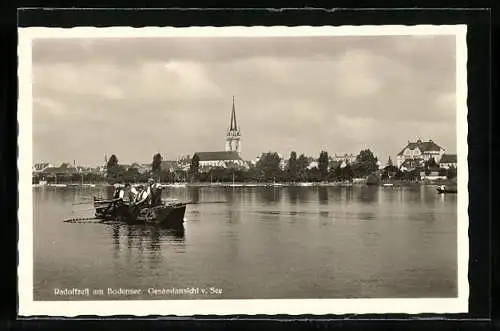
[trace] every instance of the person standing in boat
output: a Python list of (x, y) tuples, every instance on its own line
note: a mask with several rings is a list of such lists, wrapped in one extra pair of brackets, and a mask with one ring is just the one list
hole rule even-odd
[(161, 187), (157, 180), (150, 179), (152, 180), (150, 180), (151, 186), (150, 184), (151, 194), (151, 205), (152, 207), (157, 206), (161, 204)]

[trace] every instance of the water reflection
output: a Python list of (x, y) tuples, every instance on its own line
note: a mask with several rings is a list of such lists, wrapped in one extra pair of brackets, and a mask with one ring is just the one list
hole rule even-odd
[(287, 190), (288, 194), (288, 198), (291, 204), (295, 205), (296, 204), (297, 204), (299, 194), (298, 193), (298, 188), (296, 187), (291, 187)]
[(319, 203), (322, 204), (328, 204), (328, 191), (326, 187), (319, 187), (318, 192)]
[(113, 225), (112, 228), (112, 233), (113, 249), (113, 256), (115, 259), (118, 258), (120, 249), (120, 226), (118, 225)]
[(371, 221), (376, 220), (376, 214), (373, 212), (359, 212), (356, 216), (356, 220), (359, 219), (359, 221)]
[(282, 190), (286, 190), (288, 197), (289, 202), (293, 205), (297, 205), (297, 204), (306, 202), (308, 201), (311, 190), (311, 188), (307, 188), (294, 186), (292, 186)]
[(327, 211), (320, 211), (320, 216), (323, 217), (328, 218), (329, 216), (329, 212)]
[(201, 285), (205, 282), (224, 289), (224, 299), (242, 299), (379, 297), (448, 297), (456, 295), (456, 233), (457, 195), (437, 195), (433, 187), (410, 186), (386, 188), (355, 185), (351, 187), (195, 187), (165, 188), (165, 196), (196, 202), (186, 209), (186, 235), (184, 227), (177, 229), (119, 223), (91, 224), (61, 224), (64, 219), (69, 218), (74, 208), (73, 203), (92, 199), (92, 195), (103, 195), (109, 189), (97, 187), (90, 190), (51, 188), (33, 190), (34, 215), (34, 274), (35, 300), (60, 300), (49, 290), (64, 284), (70, 287), (83, 282), (88, 286), (109, 286), (132, 287)]
[(228, 209), (227, 207), (226, 220), (226, 221), (228, 224), (237, 223), (240, 221), (241, 217), (241, 212), (233, 209), (234, 208), (230, 207)]
[(200, 200), (200, 187), (190, 187), (188, 190), (188, 192), (189, 200), (194, 203), (198, 203)]
[(364, 186), (360, 188), (360, 192), (358, 196), (358, 200), (363, 203), (372, 203), (377, 201), (378, 195), (378, 191), (379, 187), (375, 186)]
[[(145, 225), (113, 224), (111, 227), (111, 235), (113, 247), (113, 254), (114, 258), (118, 258), (121, 251), (128, 251), (128, 253), (137, 252), (141, 257), (146, 253), (152, 256), (156, 254), (158, 258), (161, 253), (163, 244), (169, 244), (183, 249), (185, 242), (185, 231), (184, 227), (168, 227)], [(123, 244), (121, 239), (125, 236), (124, 240), (125, 244)]]
[(231, 187), (224, 190), (224, 193), (225, 201), (230, 204), (233, 203), (235, 195), (235, 187)]
[(262, 189), (258, 191), (260, 199), (265, 203), (275, 204), (276, 203), (280, 201), (281, 197), (281, 192), (280, 188), (274, 187), (268, 187)]

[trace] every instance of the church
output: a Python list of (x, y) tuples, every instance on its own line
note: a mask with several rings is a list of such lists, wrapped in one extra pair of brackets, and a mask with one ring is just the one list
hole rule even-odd
[(226, 133), (225, 144), (225, 151), (199, 152), (195, 153), (199, 159), (200, 171), (206, 171), (215, 167), (221, 167), (226, 168), (234, 166), (246, 167), (247, 163), (240, 157), (241, 149), (241, 131), (237, 124), (236, 117), (234, 97), (233, 95), (233, 100), (230, 123)]

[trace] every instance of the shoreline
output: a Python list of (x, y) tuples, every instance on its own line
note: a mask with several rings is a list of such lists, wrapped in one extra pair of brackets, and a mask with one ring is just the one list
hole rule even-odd
[[(304, 182), (288, 183), (284, 182), (266, 183), (259, 182), (223, 183), (206, 183), (202, 182), (198, 183), (160, 183), (162, 188), (171, 187), (173, 188), (178, 187), (336, 187), (369, 186), (391, 187), (412, 186), (420, 185), (429, 186), (452, 184), (452, 180), (428, 181), (407, 181), (391, 180), (381, 181), (378, 183), (368, 184), (365, 179), (352, 182)], [(46, 184), (32, 184), (33, 188), (49, 187), (52, 188), (84, 188), (107, 187), (112, 187), (112, 184), (104, 183), (87, 184), (61, 183), (56, 184), (52, 183)], [(134, 185), (145, 185), (145, 183), (135, 183)]]

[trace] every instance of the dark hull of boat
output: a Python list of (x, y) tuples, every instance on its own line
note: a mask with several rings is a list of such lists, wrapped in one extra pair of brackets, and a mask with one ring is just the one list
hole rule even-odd
[(108, 220), (121, 221), (132, 224), (152, 224), (164, 226), (182, 226), (184, 222), (184, 217), (186, 209), (186, 204), (180, 202), (166, 203), (153, 207), (146, 207), (138, 209), (131, 207), (127, 204), (108, 200), (102, 200), (94, 198), (95, 217), (98, 218)]
[(455, 189), (444, 189), (438, 188), (436, 189), (438, 193), (442, 194), (447, 193), (457, 193), (457, 190)]

